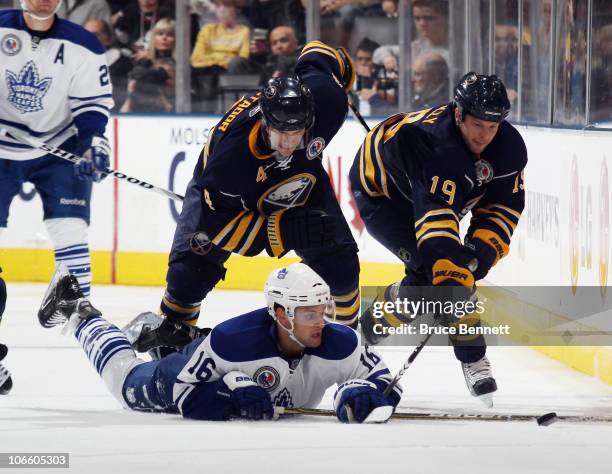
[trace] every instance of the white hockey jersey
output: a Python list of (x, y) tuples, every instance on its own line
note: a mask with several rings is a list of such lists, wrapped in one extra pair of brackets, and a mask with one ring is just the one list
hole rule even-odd
[[(202, 402), (209, 399), (206, 392), (215, 388), (215, 382), (231, 371), (239, 371), (248, 375), (260, 386), (269, 392), (274, 405), (289, 407), (315, 407), (319, 405), (325, 392), (329, 387), (356, 378), (370, 380), (383, 391), (391, 380), (391, 374), (379, 354), (367, 346), (361, 346), (356, 332), (345, 326), (337, 324), (328, 324), (323, 329), (321, 346), (314, 348), (306, 348), (302, 357), (297, 359), (288, 359), (279, 352), (276, 337), (276, 324), (264, 308), (231, 319), (215, 327), (208, 337), (186, 351), (189, 358), (176, 378), (173, 389), (174, 404), (185, 417), (215, 419), (216, 415), (205, 411), (215, 409), (214, 404)], [(388, 398), (396, 406), (401, 397), (401, 387), (397, 384)]]
[[(95, 36), (77, 24), (57, 18), (51, 29), (43, 33), (30, 31), (27, 27), (21, 10), (0, 11), (0, 126), (5, 127), (10, 131), (12, 127), (57, 147), (70, 137), (78, 134), (79, 140), (88, 138), (95, 133), (103, 133), (113, 104), (110, 77), (103, 48)], [(27, 160), (42, 156), (46, 153), (8, 138), (0, 137), (0, 159)]]

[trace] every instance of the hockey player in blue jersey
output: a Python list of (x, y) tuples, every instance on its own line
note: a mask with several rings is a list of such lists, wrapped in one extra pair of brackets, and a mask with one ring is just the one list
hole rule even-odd
[(91, 181), (100, 179), (100, 171), (108, 167), (110, 148), (104, 134), (113, 100), (110, 78), (103, 48), (95, 36), (76, 24), (58, 18), (55, 13), (61, 5), (61, 0), (21, 0), (22, 10), (0, 11), (0, 127), (31, 136), (84, 157), (81, 162), (75, 165), (24, 144), (9, 136), (0, 138), (0, 234), (7, 225), (10, 204), (24, 182), (32, 182), (43, 202), (43, 218), (55, 251), (56, 262), (64, 262), (78, 278), (84, 294), (89, 294), (91, 275), (87, 233), (90, 216)]
[(266, 307), (228, 320), (213, 328), (207, 337), (195, 339), (180, 351), (158, 360), (145, 362), (137, 357), (124, 333), (105, 320), (83, 295), (74, 276), (61, 269), (56, 272), (39, 311), (39, 318), (44, 327), (67, 323), (66, 329), (74, 334), (110, 391), (124, 407), (136, 410), (183, 414), (187, 418), (210, 420), (225, 420), (233, 417), (264, 419), (273, 416), (273, 406), (292, 407), (317, 407), (328, 387), (338, 384), (333, 405), (341, 422), (363, 422), (374, 409), (381, 407), (396, 407), (401, 397), (401, 388), (396, 385), (387, 397), (383, 393), (392, 378), (380, 356), (368, 347), (360, 345), (356, 332), (342, 325), (326, 322), (326, 316), (333, 317), (334, 303), (328, 286), (318, 274), (301, 262), (273, 271), (268, 278), (265, 287)]
[(295, 69), (296, 77), (270, 78), (261, 93), (239, 100), (211, 131), (208, 142), (201, 153), (189, 184), (170, 253), (167, 286), (161, 305), (161, 312), (171, 320), (195, 324), (199, 315), (201, 302), (218, 281), (225, 277), (224, 263), (232, 253), (253, 257), (266, 250), (269, 255), (279, 257), (292, 250), (327, 281), (337, 305), (337, 322), (356, 326), (359, 303), (359, 265), (356, 245), (321, 161), (323, 150), (343, 124), (348, 108), (347, 93), (354, 79), (352, 63), (347, 53), (314, 40), (303, 48)]
[[(523, 170), (527, 162), (526, 147), (518, 131), (505, 120), (511, 108), (504, 85), (496, 76), (478, 75), (472, 72), (465, 75), (456, 87), (454, 102), (414, 112), (394, 115), (379, 124), (370, 131), (356, 157), (350, 172), (352, 191), (368, 232), (403, 261), (405, 268), (405, 279), (387, 288), (379, 299), (393, 301), (398, 297), (416, 295), (414, 287), (449, 286), (456, 289), (453, 298), (470, 299), (475, 289), (475, 282), (485, 277), (491, 268), (509, 252), (510, 242), (524, 206)], [(452, 339), (456, 357), (461, 361), (466, 383), (472, 395), (478, 396), (489, 406), (492, 402), (491, 393), (497, 389), (486, 354), (486, 345), (483, 336)], [(370, 309), (361, 316), (363, 334), (373, 345), (381, 340), (380, 331), (374, 332), (374, 325), (393, 326), (411, 322), (410, 316), (389, 311), (377, 319)], [(460, 241), (459, 222), (471, 210), (472, 217), (464, 243)], [(473, 313), (450, 323), (480, 324)]]

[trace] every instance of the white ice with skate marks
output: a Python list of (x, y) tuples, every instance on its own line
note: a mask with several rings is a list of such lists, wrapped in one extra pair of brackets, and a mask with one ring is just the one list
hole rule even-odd
[[(392, 420), (386, 424), (342, 425), (333, 418), (305, 416), (266, 422), (194, 422), (170, 415), (124, 412), (113, 399), (73, 338), (59, 337), (59, 329), (44, 330), (38, 324), (36, 313), (46, 285), (9, 284), (9, 301), (0, 332), (0, 340), (10, 347), (5, 365), (13, 372), (14, 388), (9, 397), (0, 397), (0, 452), (70, 452), (70, 472), (106, 473), (110, 471), (139, 473), (200, 472), (205, 474), (290, 472), (295, 473), (469, 473), (611, 473), (612, 424), (582, 424), (558, 422), (548, 427), (540, 427), (534, 422), (429, 421)], [(568, 368), (526, 348), (491, 348), (488, 352), (499, 387), (493, 410), (487, 410), (467, 392), (460, 367), (449, 347), (426, 347), (403, 378), (404, 395), (399, 410), (415, 412), (538, 414), (554, 411), (561, 415), (612, 415), (612, 388)], [(91, 300), (109, 320), (121, 326), (142, 310), (156, 310), (163, 290), (158, 288), (95, 286)], [(203, 306), (202, 326), (264, 305), (260, 292), (227, 292), (214, 290)], [(404, 363), (410, 349), (380, 348), (393, 373)], [(331, 408), (334, 388), (328, 391), (320, 407)]]

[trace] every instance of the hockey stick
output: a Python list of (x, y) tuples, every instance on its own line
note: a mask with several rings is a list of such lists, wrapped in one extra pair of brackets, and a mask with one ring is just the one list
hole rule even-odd
[[(84, 158), (59, 148), (57, 148), (42, 141), (22, 134), (13, 130), (9, 131), (5, 128), (0, 128), (0, 136), (10, 137), (34, 148), (43, 150), (51, 154), (71, 162), (76, 163)], [(115, 178), (151, 191), (177, 201), (183, 201), (184, 197), (168, 190), (161, 188), (136, 178), (127, 175), (111, 168), (107, 168), (101, 173), (105, 175), (110, 175)]]
[[(396, 412), (389, 418), (394, 419), (419, 421), (424, 420), (449, 421), (489, 421), (493, 422), (506, 421), (520, 421), (524, 422), (531, 421), (536, 421), (540, 425), (544, 426), (555, 421), (559, 421), (583, 423), (612, 423), (612, 416), (576, 415), (557, 415), (554, 413), (549, 413), (542, 415), (498, 414), (462, 413), (455, 414), (449, 413), (430, 413), (408, 412)], [(336, 417), (335, 410), (305, 408), (291, 408), (275, 407), (275, 411), (280, 415), (301, 415), (325, 417)]]
[(364, 128), (368, 134), (369, 131), (370, 133), (370, 128), (361, 114), (353, 103), (350, 97), (348, 97), (348, 104), (353, 113), (358, 120)]
[[(429, 331), (428, 333), (416, 347), (413, 351), (395, 376), (383, 392), (385, 396), (388, 396), (399, 381), (406, 371), (411, 365), (430, 339), (434, 333), (434, 331)], [(433, 325), (436, 326), (441, 316), (436, 315), (434, 318)]]

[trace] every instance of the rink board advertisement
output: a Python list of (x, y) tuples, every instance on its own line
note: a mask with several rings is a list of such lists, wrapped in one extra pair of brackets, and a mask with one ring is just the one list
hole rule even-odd
[[(520, 127), (527, 146), (530, 159), (525, 173), (526, 207), (513, 239), (510, 255), (499, 263), (488, 277), (492, 284), (508, 286), (554, 286), (571, 288), (562, 298), (579, 297), (580, 286), (597, 286), (603, 305), (611, 296), (607, 290), (610, 254), (610, 199), (609, 170), (612, 164), (612, 133), (600, 131), (579, 131)], [(131, 184), (109, 178), (94, 186), (90, 240), (93, 257), (94, 282), (147, 285), (164, 285), (168, 254), (181, 204)], [(126, 174), (183, 195), (198, 156), (217, 117), (138, 117), (118, 116), (111, 120), (107, 134), (114, 147), (112, 167)], [(350, 193), (348, 171), (366, 132), (356, 120), (348, 120), (324, 152), (324, 163), (342, 209), (360, 249), (359, 257), (362, 262), (361, 284), (383, 285), (402, 277), (403, 270), (393, 255), (367, 234)], [(14, 281), (46, 281), (52, 272), (53, 258), (44, 226), (40, 199), (28, 183), (10, 208), (9, 227), (2, 235), (1, 260), (5, 278)], [(254, 258), (232, 257), (228, 263), (228, 275), (221, 287), (259, 290), (268, 271), (279, 264), (275, 259), (263, 256)], [(582, 356), (580, 369), (593, 374), (593, 355)], [(545, 349), (552, 356), (563, 357), (555, 353), (549, 347)]]

